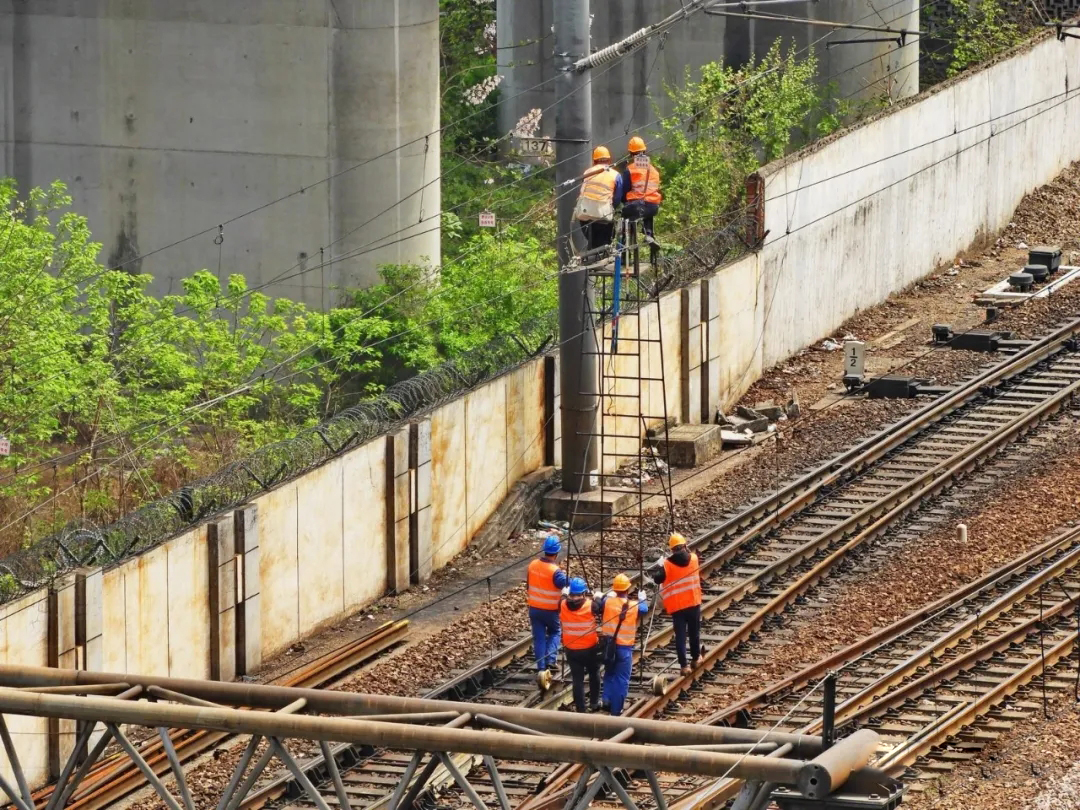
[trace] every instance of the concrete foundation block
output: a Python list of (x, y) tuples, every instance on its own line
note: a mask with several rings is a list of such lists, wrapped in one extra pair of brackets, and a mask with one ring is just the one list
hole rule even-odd
[(666, 437), (657, 437), (654, 441), (657, 452), (667, 459), (668, 463), (676, 467), (695, 467), (714, 459), (720, 454), (722, 448), (721, 429), (716, 425), (704, 424), (700, 425), (679, 425), (669, 430)]
[(546, 519), (570, 522), (573, 528), (579, 530), (597, 529), (611, 524), (613, 515), (618, 514), (630, 509), (638, 494), (631, 492), (605, 490), (602, 498), (599, 490), (580, 494), (556, 490), (543, 497), (542, 514)]

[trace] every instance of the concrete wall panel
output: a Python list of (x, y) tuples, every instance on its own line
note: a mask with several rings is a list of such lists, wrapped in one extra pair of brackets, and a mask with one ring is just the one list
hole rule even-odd
[(506, 399), (505, 416), (507, 443), (506, 475), (508, 485), (543, 465), (545, 423), (544, 418), (544, 367), (543, 358), (538, 358), (506, 376)]
[(1080, 154), (1076, 140), (1049, 135), (1072, 130), (1080, 119), (1080, 107), (1066, 91), (1064, 74), (1076, 68), (1080, 54), (1049, 39), (1012, 58), (965, 77), (814, 148), (764, 168), (767, 227), (771, 233), (759, 257), (764, 286), (763, 328), (759, 332), (765, 366), (772, 365), (833, 330), (858, 310), (877, 303), (1006, 224), (1023, 195), (1051, 179)]
[[(465, 395), (466, 436), (465, 440), (467, 521), (466, 529), (469, 539), (478, 530), (502, 500), (508, 490), (506, 473), (508, 458), (507, 447), (506, 402), (508, 378), (504, 375)], [(432, 483), (438, 487), (437, 477)]]
[[(150, 675), (169, 675), (170, 620), (168, 610), (160, 607), (169, 604), (170, 597), (169, 586), (168, 550), (164, 544), (119, 566), (123, 570), (126, 608), (126, 662), (123, 670)], [(204, 565), (201, 576), (206, 577)]]
[(466, 416), (464, 399), (459, 399), (434, 411), (431, 416), (432, 476), (431, 556), (433, 568), (439, 568), (465, 548), (468, 538), (466, 534), (467, 517), (466, 450)]
[[(11, 665), (48, 666), (48, 593), (46, 589), (39, 589), (0, 607), (0, 662)], [(31, 786), (40, 786), (47, 781), (49, 773), (48, 720), (41, 718), (7, 715), (6, 721), (17, 749), (20, 763)], [(1, 747), (0, 749), (0, 770), (10, 784), (14, 784), (13, 772)]]
[(291, 482), (256, 499), (259, 527), (259, 565), (262, 595), (260, 617), (264, 658), (289, 645), (299, 636), (298, 579), (297, 511), (296, 486)]
[[(387, 588), (387, 566), (386, 523), (394, 520), (394, 515), (386, 515), (386, 449), (384, 440), (376, 439), (347, 454), (341, 461), (343, 512), (343, 585), (345, 609), (349, 610), (372, 601), (385, 593)], [(407, 538), (403, 556), (408, 559)], [(406, 450), (404, 454), (407, 459), (407, 442), (403, 441)]]
[(209, 552), (207, 542), (207, 526), (201, 526), (166, 544), (168, 589), (168, 672), (171, 677), (206, 679), (210, 676)]
[(344, 598), (343, 501), (342, 459), (335, 459), (301, 477), (296, 483), (298, 516), (298, 609), (299, 633), (304, 634), (329, 619), (342, 613), (345, 608)]
[(103, 571), (102, 580), (102, 667), (104, 671), (115, 672), (124, 672), (126, 667), (126, 645), (127, 641), (126, 630), (126, 598), (124, 581), (125, 577), (124, 572), (119, 567)]

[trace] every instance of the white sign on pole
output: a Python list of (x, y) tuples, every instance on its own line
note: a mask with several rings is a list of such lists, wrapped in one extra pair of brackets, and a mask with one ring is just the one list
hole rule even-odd
[(10, 440), (6, 437), (0, 435), (0, 456), (9, 456), (11, 451)]
[(845, 341), (844, 346), (844, 355), (845, 359), (844, 372), (845, 377), (855, 377), (861, 379), (864, 377), (865, 369), (865, 342), (854, 340), (856, 341)]
[(493, 228), (496, 227), (496, 217), (493, 211), (482, 211), (479, 215), (479, 227)]

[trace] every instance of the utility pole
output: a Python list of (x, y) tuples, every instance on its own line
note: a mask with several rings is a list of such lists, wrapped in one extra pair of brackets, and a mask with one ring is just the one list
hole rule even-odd
[(590, 70), (575, 68), (575, 63), (590, 55), (590, 0), (553, 0), (557, 106), (556, 111), (556, 177), (559, 275), (560, 407), (563, 473), (562, 486), (565, 491), (575, 493), (592, 491), (590, 472), (597, 467), (597, 447), (591, 438), (596, 434), (599, 408), (598, 345), (590, 314), (594, 310), (592, 286), (587, 272), (574, 262), (574, 240), (579, 239), (572, 220), (577, 194), (577, 183), (590, 165), (592, 108)]

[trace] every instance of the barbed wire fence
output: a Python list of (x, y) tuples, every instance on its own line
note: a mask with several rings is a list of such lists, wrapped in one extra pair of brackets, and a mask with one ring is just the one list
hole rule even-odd
[[(394, 384), (377, 397), (341, 411), (332, 418), (293, 437), (269, 445), (163, 497), (146, 503), (113, 523), (101, 526), (82, 518), (70, 521), (64, 528), (0, 559), (0, 604), (48, 584), (54, 577), (80, 567), (111, 566), (148, 550), (218, 514), (224, 513), (381, 435), (389, 434), (411, 421), (556, 348), (558, 341), (558, 312), (552, 312), (521, 327), (517, 334), (506, 334), (423, 373)], [(746, 241), (746, 213), (742, 209), (729, 218), (696, 228), (681, 247), (662, 260), (661, 275), (671, 275), (668, 286), (685, 286), (749, 252), (754, 247)]]

